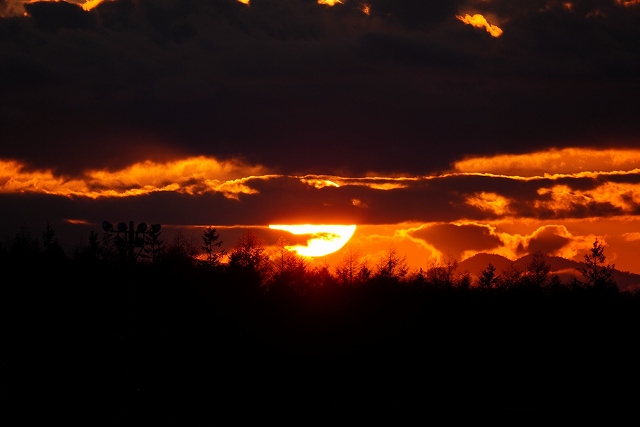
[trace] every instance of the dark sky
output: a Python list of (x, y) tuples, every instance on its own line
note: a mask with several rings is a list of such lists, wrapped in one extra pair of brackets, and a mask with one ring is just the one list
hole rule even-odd
[[(575, 1), (570, 9), (557, 1), (369, 1), (371, 15), (363, 14), (356, 1), (330, 6), (299, 0), (252, 0), (249, 6), (230, 0), (192, 1), (114, 1), (104, 2), (88, 12), (73, 4), (44, 2), (25, 5), (29, 17), (6, 17), (0, 20), (2, 157), (19, 159), (37, 167), (56, 167), (60, 172), (73, 173), (87, 167), (121, 166), (150, 156), (205, 155), (223, 158), (240, 156), (285, 173), (365, 173), (370, 171), (422, 174), (445, 170), (460, 156), (520, 152), (567, 146), (635, 146), (640, 130), (637, 107), (640, 94), (640, 4), (625, 7), (614, 1)], [(455, 15), (482, 12), (504, 31), (500, 38), (461, 22)], [(0, 12), (12, 3), (0, 2)]]
[[(443, 254), (439, 236), (449, 227), (477, 227), (448, 248), (461, 258), (465, 251), (507, 247), (508, 241), (485, 228), (492, 220), (526, 218), (544, 221), (624, 216), (634, 220), (638, 210), (636, 161), (640, 159), (640, 1), (391, 0), (349, 1), (330, 6), (311, 0), (251, 0), (249, 5), (232, 0), (114, 0), (83, 8), (81, 2), (22, 2), (0, 0), (0, 201), (8, 235), (19, 222), (44, 216), (99, 224), (100, 215), (118, 219), (140, 212), (174, 224), (267, 224), (271, 221), (325, 221), (382, 224), (410, 222), (443, 224), (415, 234)], [(87, 171), (121, 172), (146, 160), (158, 165), (193, 158), (211, 159), (225, 165), (213, 175), (195, 175), (173, 192), (170, 178), (131, 183), (94, 177), (84, 190), (100, 192), (163, 187), (162, 193), (126, 197), (62, 195), (36, 178), (47, 171), (58, 186), (87, 180)], [(251, 188), (233, 197), (221, 190), (187, 192), (186, 185), (209, 189), (206, 178), (236, 183), (239, 178)], [(339, 187), (314, 188), (298, 178), (312, 174), (343, 179)], [(392, 185), (401, 177), (415, 179), (401, 188), (385, 191), (358, 180), (375, 176)], [(461, 19), (478, 14), (503, 31), (498, 37)], [(594, 234), (574, 230), (566, 237), (552, 231), (557, 246), (580, 238), (585, 248)], [(560, 153), (553, 160), (543, 156), (538, 164), (522, 164), (535, 153)], [(535, 228), (524, 234), (539, 243), (547, 228), (534, 235)], [(561, 205), (558, 194), (571, 194), (572, 200)], [(613, 202), (604, 196), (613, 192), (623, 201)], [(483, 158), (483, 164), (460, 161)], [(509, 208), (497, 208), (503, 197)], [(21, 185), (12, 186), (19, 171)], [(613, 177), (597, 173), (624, 172)], [(551, 178), (544, 173), (569, 175)], [(577, 176), (589, 170), (597, 175)], [(474, 243), (485, 235), (485, 244)]]

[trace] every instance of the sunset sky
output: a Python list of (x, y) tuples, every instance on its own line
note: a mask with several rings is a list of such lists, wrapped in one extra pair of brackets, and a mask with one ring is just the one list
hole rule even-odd
[[(25, 223), (37, 237), (50, 221), (60, 242), (70, 250), (93, 231), (102, 233), (101, 221), (161, 223), (165, 240), (178, 230), (200, 238), (204, 225), (217, 227), (225, 248), (231, 248), (246, 229), (254, 229), (270, 246), (283, 236), (292, 245), (304, 245), (309, 235), (295, 235), (268, 225), (281, 224), (357, 225), (349, 244), (373, 263), (393, 246), (406, 257), (411, 268), (427, 268), (450, 256), (460, 261), (479, 252), (497, 253), (512, 259), (537, 251), (581, 261), (596, 238), (606, 244), (607, 261), (622, 271), (640, 272), (640, 0), (521, 1), (503, 0), (241, 0), (137, 0), (46, 2), (0, 1), (0, 239), (11, 239)], [(341, 251), (317, 259), (336, 263)]]

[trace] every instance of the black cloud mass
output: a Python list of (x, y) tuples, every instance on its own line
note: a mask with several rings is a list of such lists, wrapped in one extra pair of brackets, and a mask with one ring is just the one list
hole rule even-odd
[[(149, 151), (208, 155), (224, 158), (239, 156), (284, 172), (328, 173), (381, 171), (404, 173), (428, 173), (443, 170), (462, 156), (520, 152), (575, 145), (596, 147), (637, 145), (640, 131), (636, 105), (640, 90), (640, 4), (609, 1), (580, 1), (565, 3), (550, 1), (368, 1), (369, 15), (362, 12), (363, 3), (346, 1), (331, 7), (311, 1), (253, 0), (247, 5), (231, 0), (195, 1), (150, 1), (108, 0), (85, 12), (79, 4), (63, 2), (36, 2), (23, 5), (26, 15), (11, 14), (18, 6), (5, 0), (0, 6), (1, 90), (3, 94), (0, 118), (3, 140), (0, 155), (71, 174), (88, 167), (119, 166), (149, 156)], [(504, 31), (496, 38), (483, 29), (464, 24), (457, 16), (480, 13)]]

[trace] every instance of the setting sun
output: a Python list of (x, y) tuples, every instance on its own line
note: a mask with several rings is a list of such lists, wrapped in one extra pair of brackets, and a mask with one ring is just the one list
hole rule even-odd
[(330, 254), (337, 251), (345, 245), (353, 235), (357, 225), (322, 225), (302, 224), (300, 225), (269, 225), (270, 229), (282, 230), (287, 231), (295, 235), (310, 235), (306, 246), (300, 245), (285, 246), (289, 250), (294, 251), (301, 255), (305, 256), (318, 257)]

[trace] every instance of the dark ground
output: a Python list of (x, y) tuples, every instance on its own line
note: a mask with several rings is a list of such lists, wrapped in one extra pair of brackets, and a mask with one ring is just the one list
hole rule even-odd
[(262, 294), (254, 287), (168, 276), (142, 276), (133, 280), (99, 271), (84, 271), (63, 281), (54, 275), (50, 280), (3, 279), (2, 402), (10, 425), (39, 425), (56, 421), (86, 425), (210, 425), (220, 420), (291, 420), (305, 424), (323, 419), (379, 420), (386, 416), (422, 420), (439, 413), (456, 414), (492, 413), (508, 419), (562, 410), (585, 414), (595, 410), (612, 411), (636, 407), (640, 395), (637, 341), (640, 329), (639, 300), (631, 295), (565, 292), (552, 297), (538, 293), (488, 294), (402, 287), (318, 288), (303, 296), (288, 292)]

